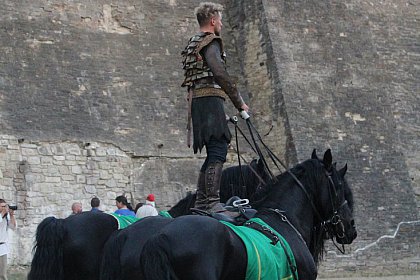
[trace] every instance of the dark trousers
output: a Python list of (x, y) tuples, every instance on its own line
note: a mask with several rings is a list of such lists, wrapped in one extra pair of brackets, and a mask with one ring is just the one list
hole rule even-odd
[(228, 144), (225, 139), (220, 140), (214, 139), (216, 138), (211, 137), (209, 142), (205, 145), (206, 147), (207, 156), (206, 159), (201, 168), (200, 171), (204, 173), (210, 163), (220, 162), (222, 163), (226, 162), (226, 158), (228, 149)]

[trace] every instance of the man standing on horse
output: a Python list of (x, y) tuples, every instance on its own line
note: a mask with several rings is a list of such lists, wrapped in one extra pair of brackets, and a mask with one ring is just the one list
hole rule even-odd
[[(205, 145), (207, 156), (200, 170), (197, 187), (197, 198), (195, 207), (202, 210), (209, 210), (220, 201), (219, 193), (220, 183), (223, 165), (226, 160), (228, 145), (231, 139), (231, 134), (228, 127), (224, 107), (224, 101), (227, 95), (238, 110), (248, 111), (248, 107), (243, 100), (235, 84), (228, 75), (225, 65), (225, 55), (221, 36), (223, 6), (213, 3), (205, 2), (195, 9), (195, 14), (200, 27), (200, 32), (189, 39), (188, 44), (183, 52), (183, 66), (185, 78), (182, 86), (188, 88), (189, 116), (188, 130), (191, 131), (190, 120), (192, 118), (193, 134), (193, 152), (201, 151)], [(188, 147), (191, 144), (188, 138)]]

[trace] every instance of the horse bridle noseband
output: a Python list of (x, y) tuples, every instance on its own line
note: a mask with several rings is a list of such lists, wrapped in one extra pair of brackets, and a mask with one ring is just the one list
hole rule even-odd
[[(343, 254), (345, 253), (344, 245), (342, 243), (342, 249), (337, 245), (333, 239), (334, 235), (340, 238), (345, 238), (345, 228), (341, 218), (338, 211), (348, 203), (345, 199), (337, 208), (336, 206), (338, 203), (338, 196), (337, 192), (336, 187), (332, 178), (332, 172), (325, 169), (325, 174), (329, 181), (329, 192), (330, 196), (331, 204), (333, 208), (333, 213), (331, 218), (326, 220), (322, 218), (311, 198), (309, 194), (300, 181), (290, 170), (286, 170), (292, 177), (303, 191), (307, 197), (317, 217), (321, 222), (321, 229), (326, 233), (331, 236), (331, 239), (336, 248)], [(303, 242), (307, 245), (301, 234), (297, 229), (287, 218), (283, 211), (279, 210), (280, 209), (267, 208), (268, 211), (274, 212), (280, 216), (282, 221), (287, 223), (298, 235)], [(334, 202), (332, 197), (331, 188), (333, 191), (335, 200)], [(341, 231), (341, 234), (336, 230), (338, 227)], [(324, 169), (326, 167), (322, 164)]]
[[(333, 193), (332, 195), (331, 191), (331, 187), (329, 187), (329, 194), (331, 202), (333, 209), (333, 213), (332, 217), (328, 220), (322, 222), (321, 225), (322, 229), (328, 234), (331, 235), (331, 239), (335, 247), (343, 254), (345, 253), (345, 248), (343, 243), (341, 249), (335, 242), (333, 236), (336, 235), (337, 237), (342, 239), (345, 238), (345, 228), (342, 220), (338, 212), (341, 208), (348, 204), (348, 202), (346, 199), (336, 208), (339, 200), (337, 192), (336, 187), (332, 178), (332, 171), (326, 170), (326, 175), (332, 187)], [(335, 201), (333, 201), (333, 194), (334, 194)]]

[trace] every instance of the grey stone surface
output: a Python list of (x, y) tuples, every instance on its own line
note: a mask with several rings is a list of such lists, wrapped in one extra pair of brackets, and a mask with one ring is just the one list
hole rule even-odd
[[(127, 0), (114, 3), (100, 0), (86, 1), (7, 1), (1, 2), (0, 27), (0, 196), (18, 204), (18, 231), (11, 233), (12, 243), (11, 264), (30, 264), (30, 251), (37, 224), (48, 215), (67, 216), (72, 201), (82, 201), (86, 210), (92, 195), (100, 196), (105, 210), (114, 210), (114, 196), (124, 193), (137, 202), (150, 192), (157, 194), (159, 208), (168, 208), (194, 187), (199, 166), (203, 159), (186, 148), (186, 113), (185, 90), (180, 88), (182, 77), (180, 52), (188, 39), (197, 29), (192, 9), (201, 1), (193, 0)], [(354, 188), (356, 219), (359, 235), (346, 256), (339, 256), (330, 242), (320, 269), (320, 276), (355, 276), (411, 274), (419, 271), (419, 224), (402, 224), (394, 238), (380, 238), (395, 233), (400, 221), (419, 221), (420, 192), (419, 89), (419, 4), (414, 1), (328, 1), (226, 0), (221, 2), (226, 5), (224, 35), (230, 72), (238, 79), (239, 87), (253, 111), (253, 121), (268, 145), (289, 166), (309, 157), (314, 147), (321, 151), (331, 147), (339, 166), (349, 163), (348, 179)], [(242, 141), (241, 146), (248, 159), (253, 156)], [(235, 154), (231, 150), (228, 164), (235, 164)], [(232, 106), (227, 102), (228, 113), (234, 113)]]

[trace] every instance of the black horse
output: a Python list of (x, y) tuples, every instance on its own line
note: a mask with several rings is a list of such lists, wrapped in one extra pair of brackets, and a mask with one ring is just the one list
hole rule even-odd
[[(136, 223), (129, 227), (114, 233), (109, 239), (105, 245), (100, 280), (136, 279), (139, 273), (141, 251), (148, 237), (153, 235), (156, 227), (162, 227), (172, 220), (159, 217), (148, 218), (143, 219), (142, 223)], [(243, 198), (250, 198), (252, 202), (252, 197), (258, 187), (264, 184), (268, 176), (261, 161), (253, 160), (250, 165), (236, 166), (229, 167), (223, 170), (221, 181), (220, 196), (220, 201), (224, 203), (233, 196), (240, 196)], [(195, 206), (192, 203), (191, 207)]]
[[(105, 243), (114, 231), (115, 233), (118, 228), (118, 224), (116, 220), (113, 216), (99, 212), (85, 212), (63, 219), (57, 219), (53, 217), (46, 218), (37, 226), (35, 252), (28, 277), (28, 280), (94, 280), (99, 279), (99, 270)], [(168, 211), (172, 217), (176, 217), (190, 213), (190, 208), (193, 207), (196, 195), (190, 193)]]
[[(292, 249), (296, 261), (298, 277), (305, 280), (316, 279), (317, 275), (317, 264), (321, 256), (326, 235), (333, 235), (339, 244), (350, 244), (357, 236), (352, 213), (352, 198), (351, 191), (344, 177), (348, 166), (337, 171), (332, 162), (331, 150), (324, 154), (323, 160), (319, 160), (314, 152), (313, 158), (297, 165), (293, 169), (278, 176), (276, 183), (269, 184), (263, 191), (265, 196), (253, 205), (258, 211), (256, 216), (264, 221), (285, 238)], [(137, 279), (157, 280), (172, 279), (190, 280), (197, 279), (205, 280), (238, 279), (245, 279), (247, 266), (247, 252), (241, 240), (232, 230), (221, 223), (209, 217), (190, 215), (160, 223), (160, 219), (145, 219), (139, 222), (149, 229), (153, 234), (144, 245), (141, 256), (141, 267), (140, 274)]]
[(31, 269), (28, 276), (28, 280), (59, 280), (82, 279), (90, 280), (98, 279), (100, 263), (104, 244), (111, 234), (118, 228), (118, 224), (115, 218), (110, 215), (99, 212), (84, 212), (64, 219), (57, 219), (53, 217), (46, 218), (38, 225), (36, 235), (36, 244), (34, 248), (35, 252), (31, 265)]
[(255, 191), (270, 181), (269, 174), (265, 171), (264, 166), (261, 160), (253, 159), (249, 165), (237, 166), (229, 167), (223, 170), (221, 179), (220, 196), (220, 201), (224, 203), (233, 196), (238, 196), (242, 198), (248, 198), (251, 202), (253, 199), (253, 195), (257, 192)]

